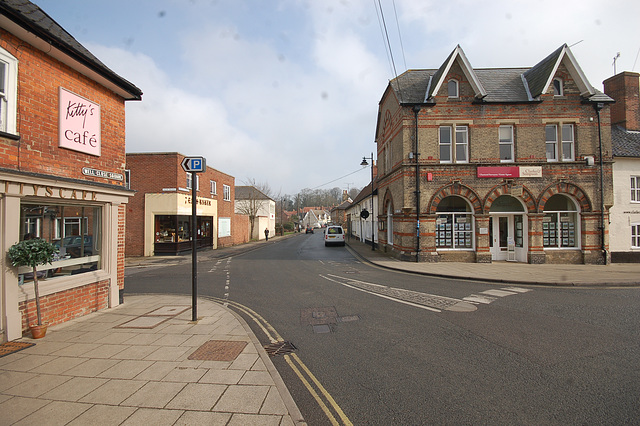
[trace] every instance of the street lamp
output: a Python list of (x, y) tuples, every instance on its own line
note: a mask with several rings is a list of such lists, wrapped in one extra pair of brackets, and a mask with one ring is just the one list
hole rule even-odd
[(371, 157), (364, 157), (360, 165), (363, 166), (368, 166), (367, 160), (371, 160), (371, 202), (370, 200), (371, 206), (371, 223), (372, 251), (376, 250), (375, 249), (375, 236), (373, 210), (373, 194), (374, 190), (373, 185), (373, 170), (374, 164), (373, 153), (371, 153)]

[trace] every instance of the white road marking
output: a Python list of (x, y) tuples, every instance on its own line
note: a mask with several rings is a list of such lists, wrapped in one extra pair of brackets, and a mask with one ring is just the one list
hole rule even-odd
[(516, 293), (508, 291), (500, 290), (494, 289), (496, 290), (487, 290), (480, 293), (485, 294), (491, 296), (503, 297), (507, 296), (516, 294)]
[(531, 291), (531, 289), (522, 288), (516, 287), (506, 287), (508, 288), (503, 288), (502, 290), (515, 292), (518, 293), (525, 293)]
[(489, 304), (497, 299), (495, 297), (483, 296), (475, 295), (471, 295), (463, 298), (463, 300), (470, 302), (473, 302), (485, 304)]

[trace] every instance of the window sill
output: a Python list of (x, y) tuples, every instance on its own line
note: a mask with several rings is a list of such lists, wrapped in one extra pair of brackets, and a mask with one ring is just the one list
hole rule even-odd
[[(40, 297), (95, 283), (108, 280), (112, 277), (104, 270), (97, 270), (76, 275), (63, 276), (44, 279), (39, 279), (39, 291)], [(35, 298), (35, 294), (33, 281), (19, 286), (18, 299), (19, 302), (30, 300)]]
[(4, 131), (0, 131), (0, 137), (17, 141), (21, 139), (20, 135), (15, 134), (6, 132)]

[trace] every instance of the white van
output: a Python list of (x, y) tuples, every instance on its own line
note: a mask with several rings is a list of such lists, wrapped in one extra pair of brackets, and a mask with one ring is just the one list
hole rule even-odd
[(345, 244), (344, 232), (342, 227), (338, 225), (331, 225), (326, 227), (324, 234), (324, 238), (325, 246), (333, 245), (337, 245), (344, 246)]

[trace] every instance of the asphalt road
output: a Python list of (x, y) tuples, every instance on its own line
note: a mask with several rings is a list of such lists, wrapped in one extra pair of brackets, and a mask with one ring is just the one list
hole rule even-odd
[[(210, 259), (200, 254), (198, 268), (198, 293), (252, 309), (243, 313), (259, 339), (266, 345), (269, 327), (297, 348), (294, 353), (301, 363), (293, 368), (290, 356), (277, 356), (272, 359), (309, 425), (330, 424), (329, 416), (341, 423), (390, 425), (457, 424), (636, 424), (640, 418), (640, 289), (568, 288), (500, 285), (425, 277), (383, 270), (360, 262), (344, 247), (324, 247), (321, 232), (262, 244), (259, 249), (226, 259)], [(191, 264), (176, 262), (164, 266), (126, 269), (125, 293), (191, 293)], [(301, 377), (302, 364), (319, 383), (310, 387)]]

